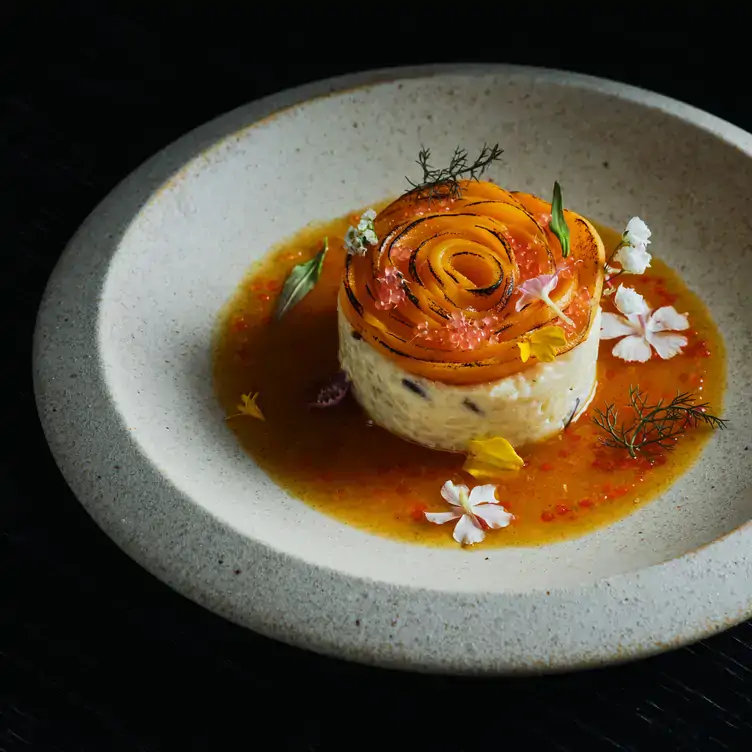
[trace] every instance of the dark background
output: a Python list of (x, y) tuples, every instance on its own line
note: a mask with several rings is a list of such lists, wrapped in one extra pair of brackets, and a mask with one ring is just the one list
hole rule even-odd
[(752, 626), (746, 624), (694, 646), (631, 665), (568, 676), (511, 680), (464, 680), (393, 673), (346, 664), (280, 645), (230, 625), (167, 589), (124, 556), (87, 517), (58, 474), (37, 422), (30, 377), (30, 347), (35, 311), (47, 277), (66, 242), (90, 210), (121, 179), (155, 151), (202, 122), (258, 96), (310, 80), (369, 67), (432, 62), (492, 60), (564, 68), (622, 80), (685, 100), (752, 131), (746, 37), (730, 15), (685, 8), (643, 15), (632, 7), (584, 13), (565, 5), (477, 7), (413, 5), (396, 15), (377, 6), (261, 9), (205, 4), (200, 12), (181, 5), (110, 4), (62, 3), (49, 9), (5, 2), (0, 10), (0, 219), (5, 265), (1, 273), (3, 446), (0, 458), (0, 751), (164, 750), (402, 748), (463, 750), (521, 745), (536, 750), (746, 750), (752, 748)]

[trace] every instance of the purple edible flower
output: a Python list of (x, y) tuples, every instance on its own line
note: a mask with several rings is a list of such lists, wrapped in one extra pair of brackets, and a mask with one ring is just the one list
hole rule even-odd
[(327, 383), (321, 388), (316, 398), (315, 402), (311, 403), (310, 407), (325, 408), (333, 407), (341, 403), (349, 391), (350, 383), (346, 375), (343, 371), (339, 371), (331, 377)]

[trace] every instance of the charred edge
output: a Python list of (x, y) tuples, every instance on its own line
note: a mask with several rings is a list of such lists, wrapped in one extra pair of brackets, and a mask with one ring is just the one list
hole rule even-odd
[(484, 200), (465, 205), (466, 208), (477, 205), (491, 203), (504, 205), (516, 210), (523, 214), (534, 223), (545, 235), (545, 231), (532, 214), (516, 197), (521, 192), (517, 191), (508, 192), (514, 200), (513, 201), (495, 200)]
[(505, 278), (504, 271), (502, 266), (498, 259), (494, 258), (493, 259), (497, 266), (498, 274), (498, 280), (488, 287), (469, 290), (470, 293), (481, 296), (488, 296), (497, 291), (504, 282)]
[(502, 333), (513, 326), (514, 325), (510, 323), (510, 324), (505, 325), (495, 331), (495, 334), (500, 334)]
[(411, 361), (431, 363), (437, 363), (449, 370), (462, 370), (476, 368), (488, 365), (491, 362), (479, 362), (457, 363), (442, 361), (438, 361), (428, 358), (419, 358), (413, 355), (410, 355), (393, 347), (379, 338), (375, 338), (374, 343), (382, 347), (392, 353)]
[(387, 350), (398, 356), (406, 358), (410, 360), (418, 360), (413, 356), (409, 355), (391, 346), (379, 338), (375, 338), (374, 342)]
[(437, 315), (446, 320), (450, 320), (450, 314), (442, 309), (438, 304), (432, 301), (429, 301), (429, 308)]
[[(399, 323), (409, 328), (412, 326), (412, 323), (408, 321), (403, 317), (393, 310), (390, 314), (390, 318)], [(396, 337), (404, 341), (402, 338)], [(392, 336), (397, 336), (393, 334)]]
[(508, 202), (496, 199), (486, 199), (464, 204), (464, 208), (469, 208), (475, 206), (490, 204), (494, 204), (509, 205)]
[(350, 259), (349, 256), (346, 266), (346, 272), (344, 278), (344, 285), (346, 294), (351, 305), (358, 315), (362, 317), (364, 312), (363, 306), (358, 300), (350, 284), (350, 276), (351, 272), (350, 267)]
[(363, 336), (357, 331), (352, 329), (351, 334), (352, 338), (356, 340), (357, 341), (363, 340)]
[(482, 255), (474, 252), (468, 251), (460, 251), (458, 252), (453, 254), (452, 258), (459, 256), (468, 255), (477, 257), (482, 259), (483, 257)]
[(475, 226), (479, 229), (486, 231), (498, 240), (501, 244), (507, 256), (507, 259), (511, 265), (515, 263), (513, 252), (510, 245), (500, 232), (481, 226)]
[(407, 284), (403, 283), (403, 289), (409, 301), (417, 308), (421, 311), (420, 303), (418, 299), (410, 289)]
[(417, 258), (417, 249), (411, 256), (408, 267), (409, 272), (411, 277), (415, 283), (424, 288), (424, 284), (420, 278), (417, 272), (416, 260)]
[(438, 237), (451, 234), (447, 232), (443, 232), (432, 235), (421, 242), (411, 256), (408, 267), (410, 274), (414, 281), (422, 287), (426, 287), (425, 286), (418, 273), (416, 263), (418, 254), (423, 247), (425, 245)]
[(485, 414), (481, 410), (476, 403), (469, 399), (465, 398), (462, 405), (472, 412), (481, 415)]
[(436, 272), (431, 263), (430, 260), (427, 260), (427, 264), (429, 269), (429, 271), (436, 281), (440, 289), (444, 290), (445, 287), (443, 281), (439, 277)]
[(397, 233), (390, 242), (390, 245), (396, 244), (400, 239), (414, 228), (437, 215), (425, 215), (407, 224), (400, 230)]
[(402, 379), (402, 383), (405, 388), (426, 400), (429, 400), (428, 394), (425, 391), (420, 385), (406, 378)]
[(371, 298), (371, 299), (375, 301), (377, 299), (376, 298), (368, 283), (366, 283), (365, 287), (368, 294)]
[(500, 307), (504, 308), (510, 300), (515, 288), (514, 280), (515, 279), (511, 278), (507, 287), (503, 294), (501, 299), (499, 302)]
[(571, 414), (564, 424), (563, 428), (566, 430), (570, 425), (574, 419), (580, 404), (580, 397), (576, 398), (574, 407)]

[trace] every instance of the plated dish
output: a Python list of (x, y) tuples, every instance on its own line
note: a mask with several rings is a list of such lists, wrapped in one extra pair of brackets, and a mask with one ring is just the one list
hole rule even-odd
[(499, 145), (485, 146), (473, 161), (462, 147), (455, 149), (444, 168), (431, 167), (429, 150), (421, 150), (417, 161), (423, 173), (398, 199), (301, 232), (262, 261), (244, 280), (222, 317), (213, 376), (228, 422), (250, 454), (284, 488), (335, 518), (400, 540), (434, 544), (535, 545), (583, 534), (632, 512), (662, 490), (695, 460), (712, 430), (726, 425), (713, 411), (721, 406), (726, 375), (723, 342), (705, 306), (666, 264), (653, 257), (651, 231), (640, 217), (631, 217), (622, 233), (606, 229), (563, 207), (562, 186), (554, 184), (552, 201), (504, 189), (482, 177), (503, 157)]
[[(575, 669), (648, 655), (720, 630), (752, 614), (750, 435), (752, 229), (746, 204), (752, 182), (752, 137), (722, 121), (666, 98), (610, 82), (565, 73), (499, 66), (452, 66), (370, 72), (314, 84), (249, 104), (184, 136), (125, 179), (86, 220), (60, 259), (40, 307), (34, 350), (35, 391), (42, 426), (64, 477), (91, 516), (129, 556), (181, 593), (238, 624), (294, 645), (365, 663), (427, 671), (494, 674)], [(642, 405), (670, 404), (679, 392), (687, 397), (656, 431), (681, 430), (673, 450), (649, 445), (629, 429)], [(470, 165), (498, 141), (504, 153), (481, 171), (439, 184), (430, 201), (412, 200), (458, 155)]]

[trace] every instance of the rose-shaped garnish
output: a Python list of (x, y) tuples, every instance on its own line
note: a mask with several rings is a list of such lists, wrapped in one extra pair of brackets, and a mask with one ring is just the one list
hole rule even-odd
[[(540, 218), (551, 214), (551, 204), (526, 193), (511, 193), (489, 182), (460, 181), (458, 195), (440, 196), (429, 202), (418, 192), (407, 193), (378, 214), (373, 223), (379, 243), (369, 247), (363, 256), (349, 255), (338, 304), (354, 330), (382, 354), (398, 362), (404, 370), (432, 380), (455, 384), (476, 384), (500, 379), (525, 367), (520, 357), (520, 343), (530, 342), (534, 331), (556, 324), (562, 312), (567, 322), (565, 342), (555, 348), (555, 356), (571, 349), (586, 339), (601, 298), (604, 263), (603, 243), (591, 224), (576, 213), (562, 209), (569, 235), (569, 253), (564, 259), (560, 239)], [(544, 275), (556, 275), (556, 287), (547, 287), (545, 299), (531, 300), (526, 283)]]

